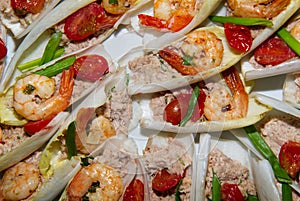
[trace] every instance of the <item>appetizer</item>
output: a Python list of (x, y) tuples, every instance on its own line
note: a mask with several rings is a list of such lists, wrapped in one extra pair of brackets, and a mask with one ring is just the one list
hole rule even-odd
[(140, 122), (141, 127), (178, 133), (218, 131), (241, 127), (243, 125), (250, 125), (256, 122), (262, 118), (266, 112), (271, 109), (267, 106), (259, 103), (248, 95), (248, 90), (245, 86), (237, 70), (233, 66), (227, 70), (223, 71), (221, 75), (217, 75), (198, 83), (175, 89), (146, 95), (135, 95), (136, 99), (140, 104), (144, 112)]
[[(135, 160), (137, 157), (137, 146), (133, 140), (128, 138), (124, 135), (119, 135), (109, 139), (104, 145), (103, 147), (95, 152), (92, 157), (87, 158), (87, 163), (81, 163), (82, 167), (70, 181), (65, 190), (60, 198), (60, 201), (69, 200), (91, 200), (89, 201), (106, 200), (115, 201), (122, 200), (125, 190), (129, 187), (135, 176), (137, 171), (137, 165)], [(141, 180), (135, 180), (141, 182), (143, 188), (144, 184)], [(142, 200), (144, 200), (144, 195), (142, 195)]]
[[(20, 73), (17, 67), (23, 59), (36, 59), (42, 57), (41, 50), (45, 49), (45, 44), (53, 34), (61, 34), (61, 40), (57, 45), (63, 48), (63, 52), (58, 55), (58, 58), (54, 57), (42, 63), (43, 65), (54, 59), (55, 60), (61, 57), (66, 57), (72, 55), (101, 43), (112, 34), (117, 27), (123, 20), (122, 16), (139, 3), (143, 4), (143, 1), (139, 2), (134, 1), (130, 2), (119, 2), (109, 3), (109, 1), (103, 1), (100, 3), (94, 0), (82, 0), (75, 3), (71, 0), (67, 0), (62, 2), (51, 11), (48, 15), (41, 19), (38, 26), (34, 27), (28, 35), (24, 39), (18, 47), (15, 53), (7, 67), (7, 71), (4, 78), (1, 81), (1, 92), (5, 89), (10, 80), (13, 79), (15, 74)], [(55, 50), (51, 55), (55, 55)], [(54, 47), (49, 47), (50, 49)]]
[(291, 73), (286, 75), (286, 77), (283, 88), (283, 99), (286, 103), (290, 104), (295, 107), (299, 109), (300, 109), (300, 73), (298, 72), (294, 72), (296, 73)]
[(19, 39), (25, 36), (33, 27), (37, 25), (42, 18), (50, 12), (51, 12), (54, 7), (62, 1), (60, 0), (32, 0), (28, 1), (18, 0), (2, 0), (0, 7), (0, 19), (3, 25), (5, 25), (7, 29), (11, 31), (16, 39)]
[(214, 199), (217, 200), (250, 200), (249, 197), (257, 197), (255, 183), (251, 174), (251, 170), (248, 153), (238, 142), (229, 140), (218, 135), (203, 134), (200, 137), (198, 157), (200, 159), (197, 164), (197, 172), (201, 175), (197, 179), (196, 199), (201, 201)]
[[(174, 41), (165, 46), (162, 46), (157, 49), (135, 49), (120, 59), (118, 64), (127, 68), (129, 75), (129, 82), (130, 94), (155, 92), (167, 89), (172, 89), (188, 85), (200, 81), (217, 74), (237, 63), (242, 58), (243, 54), (231, 50), (224, 35), (224, 29), (217, 26), (211, 26), (209, 27), (202, 27), (195, 30), (178, 40)], [(159, 42), (154, 43), (159, 46)]]
[[(294, 72), (299, 70), (299, 61), (300, 63), (299, 54), (299, 50), (297, 51), (297, 47), (299, 49), (300, 41), (299, 33), (300, 27), (300, 15), (299, 10), (292, 18), (288, 20), (280, 30), (263, 42), (256, 48), (254, 49), (252, 53), (244, 57), (241, 61), (241, 68), (246, 80), (256, 79)], [(285, 40), (291, 41), (296, 40), (293, 42), (289, 42)]]
[(194, 163), (194, 145), (193, 136), (190, 134), (178, 137), (171, 133), (164, 133), (162, 132), (158, 134), (150, 136), (144, 149), (141, 159), (148, 177), (149, 189), (149, 194), (150, 200), (190, 200), (194, 200), (194, 185), (192, 181), (196, 173)]
[[(293, 187), (294, 191), (290, 190), (293, 200), (298, 200), (300, 188), (299, 183), (299, 151), (300, 143), (299, 122), (300, 114), (298, 110), (282, 102), (266, 97), (261, 97), (260, 100), (268, 103), (275, 107), (263, 119), (252, 126), (245, 127), (244, 129), (239, 129), (231, 131), (239, 140), (256, 153), (258, 152), (257, 157), (260, 159), (252, 162), (257, 168), (253, 169), (257, 175), (257, 181), (265, 180), (266, 178), (277, 177), (273, 179), (269, 187), (262, 187), (260, 191), (259, 189), (257, 194), (261, 194), (267, 197), (273, 195), (266, 192), (276, 192), (277, 199), (273, 198), (271, 200), (281, 200), (281, 197), (286, 197), (286, 191), (279, 188), (289, 188), (288, 184)], [(268, 173), (265, 171), (262, 173), (258, 172), (262, 169), (274, 170)], [(249, 140), (244, 139), (245, 135)], [(267, 164), (264, 160), (268, 160)]]

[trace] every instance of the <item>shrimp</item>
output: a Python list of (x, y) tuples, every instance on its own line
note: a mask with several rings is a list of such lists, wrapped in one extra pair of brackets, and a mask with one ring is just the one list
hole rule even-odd
[(233, 119), (242, 118), (246, 116), (248, 110), (248, 106), (249, 100), (248, 95), (245, 90), (244, 86), (237, 70), (233, 67), (232, 67), (222, 72), (224, 78), (228, 86), (231, 91), (231, 93), (225, 87), (221, 86), (217, 86), (210, 91), (207, 96), (204, 105), (204, 113), (205, 117), (209, 120), (229, 120)]
[(94, 163), (89, 165), (82, 168), (75, 176), (68, 187), (67, 192), (68, 200), (73, 201), (78, 200), (82, 200), (83, 197), (87, 197), (91, 201), (95, 200), (96, 201), (100, 200), (103, 201), (111, 201), (118, 200), (122, 194), (123, 190), (123, 186), (122, 179), (120, 175), (116, 170), (105, 164)]
[(111, 13), (109, 14), (119, 15), (123, 14), (128, 10), (129, 10), (134, 4), (135, 6), (136, 0), (122, 0), (112, 1), (115, 3), (111, 3), (111, 1), (109, 0), (102, 0), (102, 5), (106, 12)]
[[(212, 32), (204, 30), (197, 30), (187, 35), (186, 39), (182, 42), (180, 46), (180, 50), (178, 54), (172, 49), (168, 47), (163, 49), (159, 51), (159, 55), (178, 71), (184, 75), (194, 75), (204, 70), (216, 67), (220, 65), (222, 61), (224, 47), (221, 39), (220, 39)], [(188, 64), (184, 64), (184, 58), (190, 58)]]
[[(102, 143), (108, 138), (113, 136), (117, 134), (110, 120), (103, 116), (104, 115), (97, 116), (99, 117), (94, 118), (95, 114), (95, 109), (93, 108), (81, 108), (78, 113), (77, 115), (76, 122), (78, 122), (76, 126), (76, 135), (75, 140), (77, 149), (86, 154), (90, 153), (98, 146)], [(86, 129), (88, 122), (92, 120), (90, 119), (93, 119), (89, 129), (89, 133), (87, 136), (87, 127)]]
[(233, 15), (240, 17), (258, 17), (271, 19), (273, 18), (282, 12), (290, 4), (290, 0), (250, 0), (252, 1), (246, 0), (227, 0), (227, 2), (229, 6), (232, 11)]
[(74, 68), (69, 70), (63, 71), (60, 84), (59, 93), (54, 94), (55, 90), (55, 83), (54, 79), (39, 75), (35, 74), (30, 75), (17, 81), (14, 87), (13, 105), (17, 113), (18, 113), (28, 120), (36, 121), (38, 120), (50, 118), (54, 116), (60, 112), (65, 110), (69, 105), (73, 90), (74, 82)]
[(20, 200), (24, 199), (28, 197), (35, 191), (38, 186), (40, 181), (39, 178), (39, 170), (37, 166), (31, 163), (25, 162), (21, 162), (17, 164), (6, 170), (3, 176), (2, 181), (2, 197), (6, 200)]

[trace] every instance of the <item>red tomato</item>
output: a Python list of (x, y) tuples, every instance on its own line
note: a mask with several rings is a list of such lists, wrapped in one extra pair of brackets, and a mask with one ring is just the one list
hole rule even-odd
[(126, 189), (123, 197), (123, 201), (143, 201), (144, 199), (144, 186), (143, 182), (138, 179), (134, 179), (129, 185)]
[(101, 5), (95, 2), (92, 3), (80, 9), (71, 15), (67, 18), (66, 17), (64, 29), (66, 34), (69, 39), (74, 40), (82, 40), (92, 35), (96, 32), (99, 31), (99, 24), (106, 20), (107, 16), (104, 10)]
[(7, 48), (5, 44), (1, 38), (0, 39), (0, 60), (4, 58), (7, 54)]
[(242, 194), (237, 185), (235, 184), (224, 183), (221, 187), (221, 200), (224, 201), (244, 201), (243, 195)]
[(296, 53), (280, 38), (270, 38), (264, 42), (258, 47), (254, 50), (254, 55), (255, 59), (259, 64), (266, 65), (277, 65), (292, 58), (296, 56)]
[(40, 13), (43, 8), (44, 8), (44, 4), (45, 0), (11, 0), (11, 5), (12, 7), (15, 11), (17, 15), (24, 15), (28, 13), (32, 13), (35, 14)]
[(152, 181), (152, 188), (157, 191), (160, 192), (164, 192), (169, 190), (176, 186), (182, 178), (182, 176), (177, 174), (171, 174), (165, 169), (160, 170), (162, 171), (157, 172)]
[(29, 135), (33, 135), (41, 130), (47, 126), (48, 124), (53, 118), (49, 118), (51, 119), (45, 119), (37, 121), (31, 121), (27, 122), (24, 126), (24, 131)]
[(287, 172), (291, 177), (291, 178), (295, 179), (298, 174), (299, 172), (300, 174), (300, 142), (290, 141), (288, 141), (282, 145), (279, 155), (279, 158), (280, 164)]
[(139, 21), (142, 25), (153, 27), (155, 28), (162, 29), (167, 28), (167, 22), (156, 17), (151, 16), (144, 14), (140, 14), (138, 15)]
[(87, 55), (77, 58), (72, 66), (75, 70), (75, 76), (76, 76), (80, 79), (87, 81), (95, 81), (101, 78), (104, 74), (108, 72), (109, 69), (107, 60), (102, 56), (94, 54), (92, 55)]
[(252, 43), (252, 38), (251, 33), (249, 27), (245, 26), (237, 25), (229, 23), (224, 23), (224, 29), (226, 38), (228, 42), (231, 47), (242, 52), (246, 52), (251, 49)]

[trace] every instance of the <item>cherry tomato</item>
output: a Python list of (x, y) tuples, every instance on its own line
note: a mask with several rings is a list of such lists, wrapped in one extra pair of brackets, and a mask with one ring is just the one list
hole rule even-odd
[(26, 15), (27, 13), (31, 13), (36, 14), (41, 12), (41, 11), (44, 7), (45, 0), (11, 0), (11, 5), (12, 7), (15, 11), (17, 15)]
[(49, 118), (51, 119), (45, 119), (37, 121), (31, 121), (27, 122), (24, 126), (24, 131), (29, 135), (33, 135), (41, 130), (47, 126), (49, 122), (52, 122), (50, 121), (54, 118)]
[(0, 39), (0, 60), (4, 58), (7, 54), (7, 48), (5, 44), (1, 38)]
[(231, 47), (242, 52), (246, 52), (251, 49), (252, 43), (252, 38), (250, 29), (246, 26), (237, 25), (229, 23), (224, 23), (224, 29), (226, 38), (228, 42)]
[(237, 185), (235, 184), (224, 183), (221, 187), (221, 200), (224, 201), (244, 201), (243, 195), (242, 194)]
[(108, 72), (109, 69), (107, 60), (102, 56), (94, 54), (92, 55), (87, 55), (77, 58), (72, 66), (75, 70), (75, 76), (76, 76), (80, 79), (87, 81), (95, 81), (101, 78), (104, 74)]
[(298, 174), (299, 172), (300, 174), (300, 142), (293, 141), (289, 141), (285, 143), (282, 146), (280, 150), (279, 157), (280, 164), (287, 172), (290, 176), (291, 178), (295, 179)]
[(277, 65), (292, 58), (296, 56), (296, 53), (280, 38), (270, 38), (264, 42), (258, 47), (254, 50), (254, 55), (255, 59), (259, 64), (266, 65)]
[(167, 28), (167, 22), (156, 17), (151, 16), (144, 14), (139, 14), (138, 17), (139, 18), (139, 22), (143, 25), (155, 28), (162, 29)]
[(104, 10), (101, 5), (95, 2), (92, 3), (80, 9), (68, 17), (66, 18), (65, 23), (64, 29), (66, 34), (69, 39), (74, 40), (82, 40), (92, 35), (96, 32), (98, 31), (99, 25), (102, 21), (106, 19), (107, 16)]
[(129, 185), (126, 189), (123, 197), (123, 201), (143, 201), (144, 199), (144, 186), (143, 182), (138, 179), (134, 179)]
[(177, 174), (171, 174), (165, 169), (160, 170), (162, 171), (157, 172), (152, 181), (152, 188), (157, 191), (160, 192), (164, 192), (169, 190), (176, 186), (182, 178), (182, 176)]

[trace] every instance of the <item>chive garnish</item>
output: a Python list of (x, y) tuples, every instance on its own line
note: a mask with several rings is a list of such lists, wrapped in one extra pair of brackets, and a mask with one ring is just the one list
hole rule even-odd
[(283, 27), (284, 28), (280, 28), (277, 32), (277, 35), (283, 40), (284, 40), (287, 45), (299, 56), (300, 56), (300, 42), (289, 33), (291, 32), (289, 32)]
[(66, 137), (66, 141), (67, 153), (68, 159), (71, 159), (72, 156), (76, 156), (77, 154), (77, 149), (75, 141), (76, 127), (76, 122), (74, 121), (70, 123), (67, 129)]
[(62, 37), (62, 33), (60, 32), (55, 32), (51, 37), (46, 46), (41, 60), (40, 65), (42, 65), (52, 60), (56, 51), (58, 47)]
[(212, 189), (212, 201), (221, 201), (221, 185), (219, 180), (215, 173), (213, 173)]
[(285, 183), (283, 183), (282, 186), (282, 201), (292, 201), (292, 190), (291, 186)]
[(181, 179), (178, 184), (176, 188), (175, 199), (177, 201), (181, 201), (180, 195), (180, 191), (178, 190), (180, 190), (180, 186), (181, 186), (183, 181), (181, 180), (183, 179)]
[(261, 26), (272, 27), (273, 25), (272, 21), (268, 20), (264, 18), (244, 18), (238, 17), (220, 16), (210, 16), (209, 19), (214, 22), (225, 23), (230, 23), (239, 25), (250, 26), (254, 26), (259, 25)]

